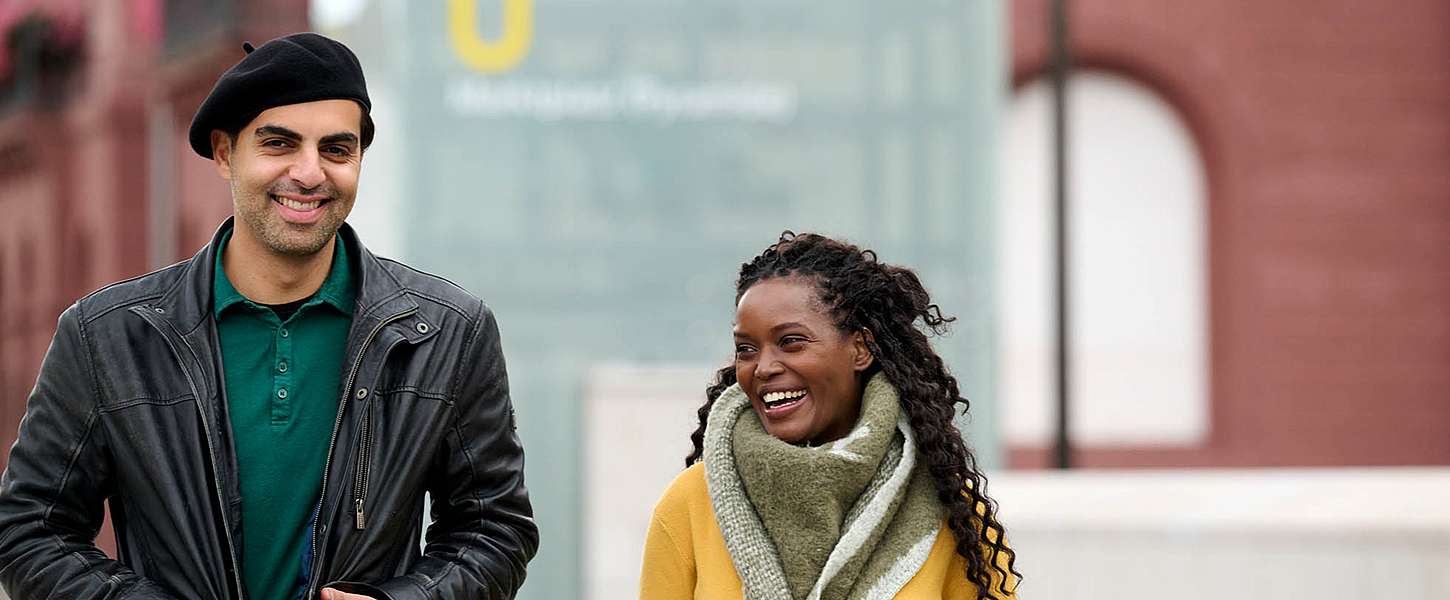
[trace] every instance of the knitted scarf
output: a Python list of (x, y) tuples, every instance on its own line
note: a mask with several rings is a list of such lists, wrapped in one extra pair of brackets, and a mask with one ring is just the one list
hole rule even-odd
[(877, 374), (865, 386), (859, 420), (845, 438), (820, 447), (797, 447), (767, 434), (739, 385), (730, 387), (716, 400), (708, 418), (704, 444), (705, 473), (712, 506), (747, 599), (844, 600), (891, 598), (910, 580), (925, 562), (945, 514), (917, 451), (912, 431), (900, 407), (897, 393), (883, 375)]

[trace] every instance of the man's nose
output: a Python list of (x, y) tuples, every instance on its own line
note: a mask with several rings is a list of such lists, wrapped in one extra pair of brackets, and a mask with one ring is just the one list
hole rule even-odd
[(299, 152), (289, 170), (288, 176), (304, 189), (314, 188), (322, 184), (326, 180), (326, 175), (322, 168), (320, 158), (315, 152)]

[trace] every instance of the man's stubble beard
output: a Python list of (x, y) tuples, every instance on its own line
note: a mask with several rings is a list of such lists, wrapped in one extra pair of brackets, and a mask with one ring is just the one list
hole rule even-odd
[(323, 214), (317, 222), (299, 230), (280, 217), (272, 207), (271, 189), (264, 191), (253, 198), (247, 199), (234, 180), (231, 185), (234, 199), (234, 211), (245, 224), (258, 242), (275, 254), (300, 258), (314, 255), (324, 249), (345, 220), (347, 211), (338, 211), (338, 203), (344, 201), (334, 195), (323, 209)]

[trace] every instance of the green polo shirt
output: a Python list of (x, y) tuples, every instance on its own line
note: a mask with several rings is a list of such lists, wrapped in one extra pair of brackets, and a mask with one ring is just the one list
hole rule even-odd
[[(257, 600), (289, 600), (297, 588), (305, 548), (310, 546), (309, 523), (320, 492), (331, 432), (338, 408), (345, 347), (355, 303), (354, 279), (340, 235), (336, 242), (330, 272), (319, 290), (284, 322), (270, 308), (244, 298), (225, 275), (220, 251), (214, 269), (213, 309), (220, 340), (229, 415), (234, 435), (242, 498), (242, 568), (248, 597)], [(232, 233), (225, 233), (220, 247), (225, 248)]]

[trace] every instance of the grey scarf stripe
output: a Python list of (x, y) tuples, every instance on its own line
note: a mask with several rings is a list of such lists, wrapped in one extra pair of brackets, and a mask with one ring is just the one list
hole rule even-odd
[[(938, 534), (943, 512), (925, 468), (919, 468), (914, 436), (904, 416), (898, 411), (895, 426), (899, 434), (883, 456), (876, 455), (862, 467), (875, 469), (875, 475), (847, 514), (841, 532), (814, 582), (804, 600), (853, 600), (859, 598), (884, 598), (893, 596), (921, 569)], [(792, 598), (790, 582), (771, 536), (746, 489), (737, 461), (735, 444), (742, 431), (763, 434), (756, 422), (737, 430), (737, 421), (756, 418), (744, 393), (734, 385), (718, 398), (707, 420), (704, 455), (707, 484), (721, 531), (741, 582), (745, 598), (775, 600)], [(895, 411), (896, 391), (879, 374), (868, 383), (863, 400), (889, 401)], [(819, 449), (836, 455), (861, 458), (848, 448), (850, 437)], [(851, 437), (865, 430), (858, 424)], [(746, 436), (745, 443), (759, 443)]]
[(738, 384), (729, 388), (717, 398), (708, 417), (704, 445), (704, 456), (707, 487), (720, 529), (742, 585), (744, 598), (748, 600), (777, 600), (790, 597), (783, 569), (759, 517), (749, 503), (735, 465), (731, 430), (743, 411), (750, 410), (750, 402)]

